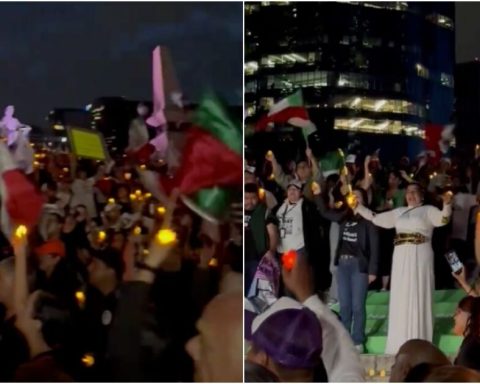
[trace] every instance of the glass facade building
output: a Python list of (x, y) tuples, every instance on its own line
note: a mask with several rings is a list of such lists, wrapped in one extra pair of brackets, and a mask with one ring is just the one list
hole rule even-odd
[(453, 77), (455, 62), (454, 3), (360, 2), (323, 2), (319, 3), (275, 2), (245, 3), (245, 95), (247, 122), (255, 121), (276, 101), (302, 88), (305, 104), (320, 135), (327, 133), (331, 135), (366, 134), (372, 138), (424, 137), (423, 125), (427, 122), (446, 124), (451, 121), (454, 99), (454, 82)]

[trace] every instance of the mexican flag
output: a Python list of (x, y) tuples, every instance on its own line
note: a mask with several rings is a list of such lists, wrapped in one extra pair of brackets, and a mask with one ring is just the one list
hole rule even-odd
[(256, 126), (256, 131), (265, 131), (270, 124), (283, 124), (287, 123), (296, 127), (302, 128), (305, 139), (306, 138), (317, 129), (309, 118), (307, 110), (304, 106), (302, 92), (298, 90), (297, 92), (281, 100), (272, 106), (268, 114), (260, 119)]
[[(241, 124), (236, 124), (231, 120), (226, 111), (218, 99), (210, 94), (202, 100), (194, 118), (194, 125), (189, 130), (184, 148), (180, 166), (172, 180), (162, 182), (156, 182), (156, 186), (169, 195), (174, 188), (179, 189), (182, 199), (186, 205), (203, 217), (213, 222), (221, 220), (229, 210), (231, 195), (229, 189), (237, 188), (243, 184), (243, 141)], [(144, 180), (146, 187), (152, 184)], [(155, 195), (161, 195), (156, 191), (150, 191)]]
[(345, 160), (342, 152), (338, 148), (337, 150), (329, 152), (322, 158), (320, 160), (320, 167), (323, 177), (326, 178), (333, 174), (339, 174), (345, 165)]

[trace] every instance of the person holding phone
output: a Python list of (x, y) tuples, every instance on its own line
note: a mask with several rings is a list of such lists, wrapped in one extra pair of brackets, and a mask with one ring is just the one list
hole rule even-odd
[(388, 334), (385, 354), (395, 355), (402, 344), (411, 339), (420, 339), (432, 341), (433, 335), (433, 329), (432, 296), (434, 288), (434, 255), (431, 240), (434, 228), (446, 225), (450, 219), (452, 209), (451, 205), (452, 193), (447, 191), (443, 196), (443, 210), (430, 205), (424, 205), (424, 195), (422, 187), (418, 184), (413, 183), (408, 185), (406, 192), (407, 207), (402, 207), (378, 214), (376, 214), (361, 204), (357, 204), (355, 211), (379, 227), (396, 229), (392, 266)]

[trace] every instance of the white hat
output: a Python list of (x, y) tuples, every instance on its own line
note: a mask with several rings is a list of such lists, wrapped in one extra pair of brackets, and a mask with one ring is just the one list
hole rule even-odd
[(291, 186), (293, 185), (294, 186), (300, 190), (304, 189), (303, 188), (303, 185), (301, 181), (297, 179), (293, 179), (288, 183), (287, 188), (287, 189)]

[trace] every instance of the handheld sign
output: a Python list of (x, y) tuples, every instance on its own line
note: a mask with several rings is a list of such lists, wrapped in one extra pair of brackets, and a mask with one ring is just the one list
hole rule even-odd
[(107, 151), (103, 136), (100, 132), (77, 128), (68, 128), (68, 134), (72, 152), (78, 157), (99, 160), (104, 160), (108, 159), (108, 151)]

